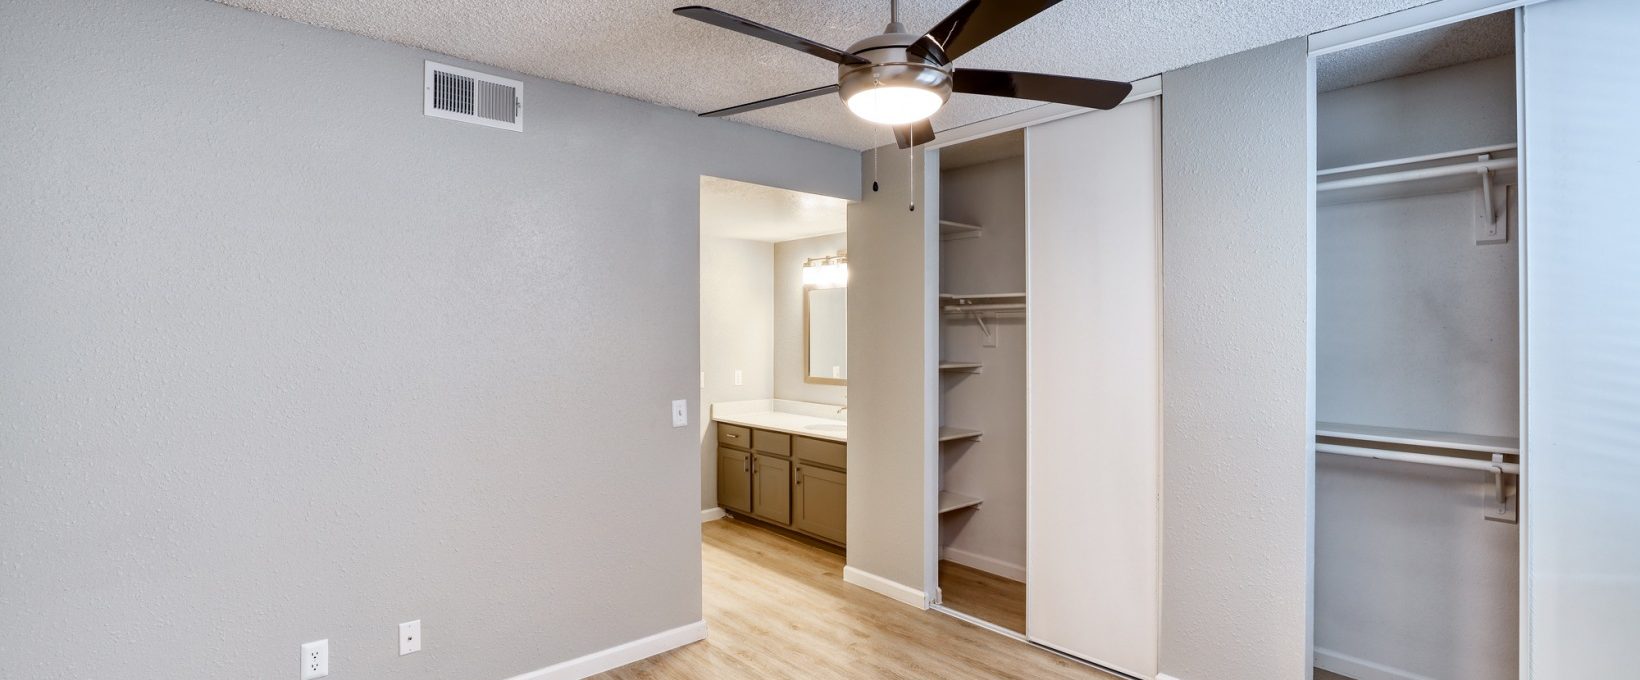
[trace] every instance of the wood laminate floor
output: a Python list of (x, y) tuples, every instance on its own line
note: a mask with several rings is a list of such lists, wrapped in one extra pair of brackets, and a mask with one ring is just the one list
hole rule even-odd
[(943, 560), (940, 563), (940, 580), (941, 604), (948, 608), (1016, 632), (1024, 633), (1026, 621), (1026, 584), (966, 566)]
[(842, 581), (843, 557), (731, 519), (703, 523), (704, 610), (710, 634), (706, 640), (596, 676), (605, 680), (633, 680), (924, 679), (1116, 680), (1114, 676), (935, 612), (921, 611)]

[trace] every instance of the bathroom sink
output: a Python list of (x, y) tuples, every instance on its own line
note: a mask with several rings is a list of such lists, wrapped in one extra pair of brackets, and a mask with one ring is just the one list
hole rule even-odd
[(820, 432), (839, 432), (847, 430), (847, 424), (831, 424), (809, 424), (804, 426), (804, 429)]

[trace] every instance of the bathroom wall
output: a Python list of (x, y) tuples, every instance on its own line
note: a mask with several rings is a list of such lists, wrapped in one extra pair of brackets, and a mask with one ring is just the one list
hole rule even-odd
[[(1479, 188), (1470, 191), (1318, 207), (1317, 219), (1317, 419), (1325, 421), (1508, 436), (1518, 434), (1518, 230), (1508, 244), (1476, 245), (1473, 234)], [(1517, 666), (1518, 527), (1484, 520), (1492, 490), (1491, 475), (1412, 464), (1362, 460), (1322, 454), (1317, 456), (1315, 622), (1317, 665), (1348, 674), (1366, 663), (1397, 670), (1410, 678), (1511, 678)], [(1318, 97), (1317, 156), (1356, 163), (1514, 142), (1514, 59), (1507, 56), (1324, 93)]]
[[(702, 236), (700, 244), (700, 362), (702, 377), (699, 397), (703, 416), (699, 419), (701, 467), (701, 509), (716, 508), (716, 430), (709, 416), (709, 406), (716, 402), (773, 398), (774, 382), (774, 287), (770, 273), (774, 268), (774, 245), (767, 242), (743, 239)], [(735, 370), (741, 371), (742, 385), (735, 385)], [(703, 233), (711, 226), (703, 225)]]
[(806, 362), (804, 338), (804, 290), (802, 282), (803, 262), (809, 258), (834, 254), (847, 248), (846, 232), (774, 243), (773, 292), (773, 322), (775, 330), (773, 352), (773, 398), (839, 405), (846, 404), (847, 385), (805, 383)]
[[(983, 372), (942, 374), (941, 423), (985, 432), (982, 440), (941, 444), (941, 488), (985, 500), (978, 510), (941, 516), (942, 555), (948, 559), (1017, 580), (1025, 580), (1026, 524), (1026, 350), (1025, 315), (990, 316), (987, 321), (996, 334), (995, 347), (988, 347), (977, 323), (969, 316), (941, 316), (941, 355), (944, 360), (982, 362)], [(1026, 291), (1026, 247), (1025, 164), (1022, 156), (941, 172), (940, 218), (983, 226), (983, 237), (941, 241), (939, 266), (941, 292), (966, 293), (1014, 293)]]
[[(6, 678), (297, 678), (299, 644), (327, 637), (337, 680), (502, 679), (672, 630), (702, 631), (697, 429), (671, 426), (669, 402), (698, 396), (698, 177), (708, 175), (849, 198), (861, 190), (858, 152), (199, 0), (5, 3), (0, 8), (0, 124), (0, 224), (0, 593), (0, 653)], [(496, 72), (523, 80), (524, 131), (507, 131), (422, 116), (424, 58)], [(424, 651), (399, 657), (395, 624), (421, 619)]]

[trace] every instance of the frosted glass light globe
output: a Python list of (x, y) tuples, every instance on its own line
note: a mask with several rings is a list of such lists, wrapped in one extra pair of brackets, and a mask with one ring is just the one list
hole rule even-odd
[(882, 86), (863, 90), (850, 97), (846, 103), (851, 112), (863, 119), (875, 123), (887, 125), (903, 125), (919, 121), (929, 117), (943, 105), (943, 100), (937, 93), (921, 88), (897, 86)]

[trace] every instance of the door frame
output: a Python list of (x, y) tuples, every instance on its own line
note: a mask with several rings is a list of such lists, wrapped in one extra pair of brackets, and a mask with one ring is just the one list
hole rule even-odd
[[(1505, 11), (1514, 12), (1516, 139), (1519, 168), (1517, 176), (1518, 306), (1517, 333), (1518, 352), (1520, 474), (1516, 484), (1519, 536), (1517, 583), (1518, 613), (1518, 679), (1530, 679), (1530, 628), (1528, 624), (1528, 543), (1530, 539), (1527, 502), (1529, 467), (1526, 403), (1527, 317), (1526, 301), (1528, 233), (1526, 210), (1528, 195), (1524, 103), (1522, 76), (1524, 65), (1523, 40), (1524, 8), (1550, 0), (1435, 0), (1427, 4), (1310, 35), (1309, 40), (1309, 99), (1312, 109), (1309, 126), (1311, 170), (1309, 192), (1313, 217), (1315, 196), (1316, 124), (1314, 105), (1319, 94), (1315, 85), (1315, 67), (1320, 56)], [(1310, 571), (1306, 588), (1310, 611), (1308, 637), (1313, 655), (1315, 586), (1314, 563), (1314, 498), (1310, 501)], [(1312, 395), (1315, 389), (1315, 372), (1313, 366), (1308, 379)], [(1312, 249), (1310, 267), (1313, 284), (1316, 257)]]

